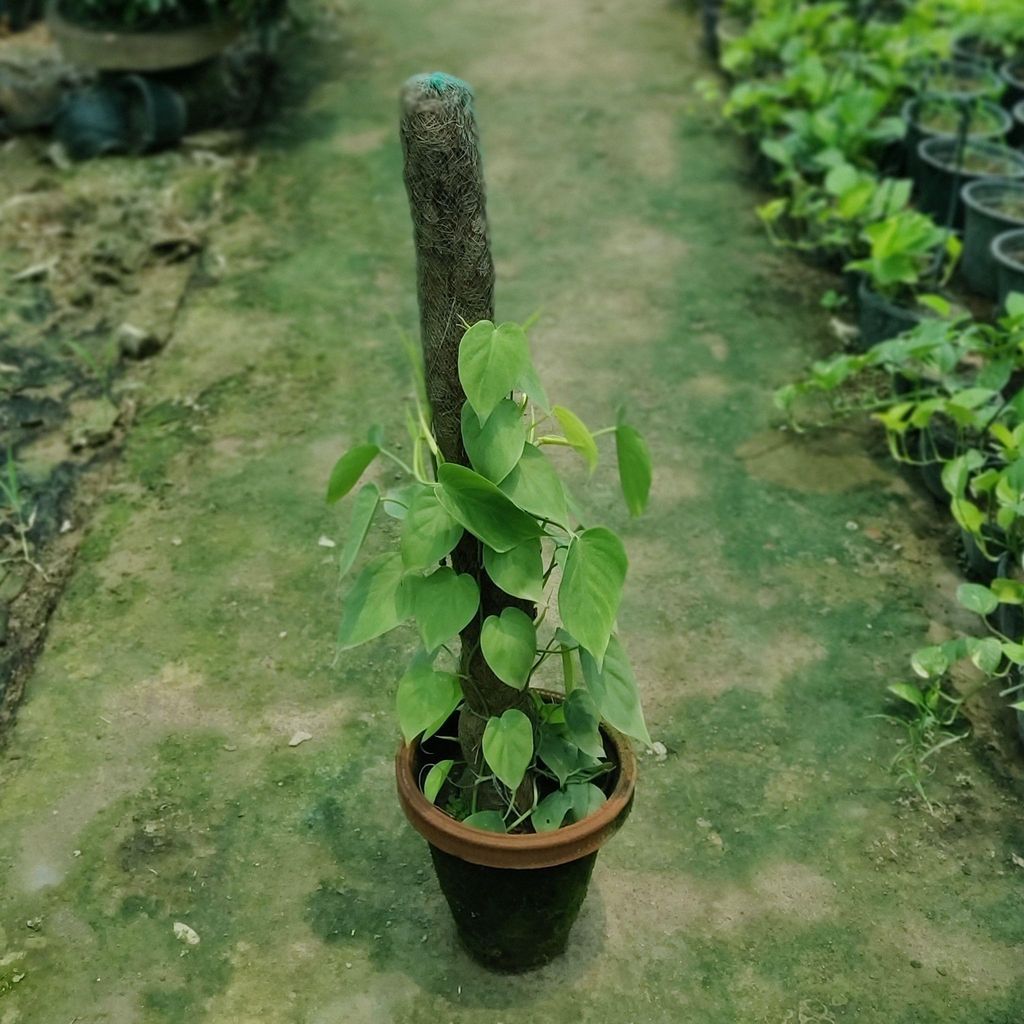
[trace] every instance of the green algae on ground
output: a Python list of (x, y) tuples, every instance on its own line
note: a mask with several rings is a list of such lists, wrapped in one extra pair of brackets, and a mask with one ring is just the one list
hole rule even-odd
[[(785, 461), (765, 445), (774, 421), (770, 394), (827, 344), (816, 283), (762, 239), (743, 180), (743, 157), (692, 96), (698, 38), (695, 21), (654, 0), (599, 9), (580, 0), (495, 7), (445, 0), (424, 10), (386, 0), (348, 9), (337, 40), (328, 19), (294, 56), (295, 104), (261, 142), (262, 166), (213, 244), (225, 267), (216, 286), (192, 294), (171, 346), (146, 384), (139, 426), (60, 610), (0, 773), (0, 1022), (121, 1021), (302, 1022), (660, 1022), (868, 1024), (1017, 1024), (1024, 1014), (1019, 958), (1024, 834), (1019, 776), (975, 741), (950, 751), (933, 784), (942, 809), (933, 817), (901, 793), (887, 772), (898, 735), (872, 716), (924, 628), (942, 629), (955, 577), (937, 553), (932, 506), (862, 454), (789, 444)], [(460, 953), (424, 847), (404, 824), (391, 790), (393, 672), (415, 641), (405, 633), (335, 660), (337, 547), (346, 527), (320, 500), (333, 459), (370, 419), (402, 436), (396, 410), (409, 387), (398, 333), (416, 323), (410, 233), (400, 175), (394, 92), (408, 73), (441, 65), (473, 82), (482, 118), (503, 319), (543, 312), (532, 337), (539, 364), (583, 415), (624, 396), (647, 434), (658, 466), (650, 516), (627, 523), (610, 488), (595, 494), (593, 514), (625, 532), (633, 585), (620, 616), (663, 755), (644, 754), (636, 811), (602, 855), (567, 958), (527, 978), (491, 978)], [(197, 947), (175, 938), (176, 921), (199, 933)], [(479, 42), (502, 39), (501, 60)], [(290, 748), (299, 728), (314, 738)]]

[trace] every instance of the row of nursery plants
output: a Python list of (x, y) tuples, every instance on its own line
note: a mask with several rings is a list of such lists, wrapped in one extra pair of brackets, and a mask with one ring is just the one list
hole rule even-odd
[(963, 705), (973, 692), (952, 687), (950, 673), (966, 659), (1014, 705), (1024, 738), (1024, 642), (1024, 155), (1015, 148), (1024, 142), (1024, 13), (1016, 0), (837, 0), (823, 4), (790, 0), (706, 0), (704, 13), (709, 46), (729, 81), (725, 116), (752, 143), (758, 176), (777, 194), (757, 210), (773, 241), (841, 274), (842, 284), (822, 298), (826, 307), (849, 310), (858, 329), (848, 336), (849, 351), (814, 365), (804, 378), (780, 390), (776, 400), (799, 429), (830, 424), (848, 416), (872, 416), (884, 429), (893, 458), (915, 469), (958, 526), (967, 576), (957, 595), (960, 603), (980, 617), (978, 633), (922, 648), (910, 659), (917, 681), (894, 683), (889, 689), (909, 713), (902, 720), (909, 734), (895, 765), (920, 791), (935, 752), (964, 735)]

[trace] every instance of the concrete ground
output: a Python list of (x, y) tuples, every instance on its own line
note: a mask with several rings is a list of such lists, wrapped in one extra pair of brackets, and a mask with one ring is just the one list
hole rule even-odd
[[(980, 734), (948, 752), (930, 786), (932, 814), (887, 772), (900, 734), (880, 718), (886, 684), (905, 675), (907, 654), (927, 635), (943, 636), (956, 582), (938, 512), (855, 433), (807, 439), (779, 432), (770, 393), (832, 345), (817, 299), (826, 281), (761, 237), (744, 154), (693, 87), (709, 71), (699, 56), (696, 20), (664, 1), (366, 0), (325, 5), (291, 58), (292, 99), (258, 144), (262, 160), (205, 257), (210, 273), (190, 293), (167, 351), (140, 377), (145, 398), (112, 485), (100, 503), (0, 767), (0, 1023), (421, 1024), (680, 1024), (1018, 1024), (1024, 1017), (1024, 787), (1006, 722), (982, 706)], [(590, 504), (596, 518), (623, 530), (633, 564), (620, 622), (642, 683), (651, 731), (668, 755), (644, 754), (636, 808), (627, 827), (603, 852), (567, 957), (532, 976), (493, 978), (460, 953), (423, 844), (403, 821), (392, 791), (394, 665), (414, 643), (410, 630), (333, 660), (339, 600), (335, 559), (346, 518), (321, 500), (333, 459), (374, 421), (401, 436), (401, 400), (410, 392), (400, 337), (416, 328), (413, 258), (397, 137), (397, 88), (409, 73), (441, 68), (470, 80), (479, 94), (502, 319), (541, 312), (531, 343), (551, 392), (597, 424), (624, 398), (649, 439), (657, 469), (650, 515), (627, 523), (609, 477), (598, 473)], [(200, 937), (192, 946), (174, 934), (180, 921)]]

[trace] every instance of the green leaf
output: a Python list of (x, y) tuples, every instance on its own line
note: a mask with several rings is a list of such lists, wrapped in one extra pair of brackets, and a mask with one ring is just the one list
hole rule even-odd
[(618, 469), (621, 488), (630, 514), (635, 517), (643, 514), (648, 502), (652, 478), (652, 470), (650, 456), (644, 439), (636, 430), (627, 424), (619, 422), (615, 432)]
[(535, 656), (537, 643), (535, 626), (530, 617), (518, 608), (506, 607), (499, 616), (489, 615), (483, 623), (480, 640), (482, 652), (488, 665), (501, 681), (517, 689), (522, 689), (527, 684)]
[(469, 816), (462, 821), (463, 825), (470, 827), (497, 833), (503, 833), (507, 831), (503, 817), (498, 811), (489, 810), (487, 811), (479, 811)]
[(554, 468), (540, 449), (530, 443), (524, 447), (519, 463), (501, 483), (501, 489), (518, 507), (536, 516), (567, 527), (569, 517), (565, 489)]
[(1024, 585), (1019, 581), (1002, 577), (998, 577), (991, 582), (990, 589), (1000, 603), (1018, 605), (1024, 604)]
[(887, 687), (888, 691), (902, 700), (912, 705), (925, 710), (926, 706), (922, 692), (916, 685), (909, 683), (896, 683)]
[(400, 728), (406, 742), (411, 742), (423, 733), (427, 738), (441, 727), (458, 705), (462, 698), (461, 686), (456, 675), (434, 669), (429, 659), (421, 655), (414, 660), (399, 682), (397, 692), (397, 710)]
[(430, 803), (434, 803), (440, 791), (448, 777), (454, 765), (454, 759), (445, 759), (434, 764), (429, 771), (423, 785), (423, 791), (425, 796)]
[(451, 567), (442, 567), (425, 577), (411, 577), (412, 595), (412, 607), (425, 648), (432, 652), (458, 634), (473, 618), (479, 605), (479, 590), (476, 580), (468, 574), (457, 575)]
[(421, 490), (423, 485), (417, 482), (413, 482), (399, 487), (389, 489), (383, 496), (381, 500), (382, 510), (391, 518), (402, 521), (406, 518), (410, 506), (415, 495)]
[(400, 555), (393, 553), (379, 556), (368, 563), (356, 579), (346, 598), (339, 633), (339, 644), (342, 650), (353, 648), (392, 629), (409, 616), (399, 597), (399, 587), (404, 575)]
[(586, 686), (602, 718), (613, 727), (626, 735), (640, 740), (649, 746), (652, 742), (645, 723), (634, 676), (626, 653), (616, 638), (612, 637), (608, 644), (603, 666), (599, 668), (592, 656), (586, 650), (580, 649), (581, 663)]
[(565, 788), (572, 802), (572, 809), (569, 816), (571, 821), (579, 821), (600, 809), (607, 799), (604, 793), (597, 785), (589, 783), (571, 783)]
[(505, 552), (497, 552), (485, 545), (483, 551), (484, 566), (490, 579), (505, 593), (538, 603), (543, 596), (544, 585), (541, 541), (534, 538)]
[(978, 669), (987, 675), (994, 675), (998, 672), (1002, 659), (1003, 651), (1001, 643), (995, 637), (976, 638), (972, 637), (967, 640), (968, 652), (971, 660)]
[(552, 831), (560, 827), (564, 819), (572, 808), (573, 804), (571, 796), (560, 788), (546, 796), (537, 806), (531, 815), (531, 822), (536, 832), (543, 832)]
[(379, 503), (380, 494), (376, 484), (366, 484), (360, 490), (354, 500), (348, 534), (345, 544), (339, 556), (339, 578), (344, 577), (352, 567), (360, 551)]
[(552, 411), (561, 426), (566, 439), (569, 443), (585, 460), (591, 472), (595, 469), (599, 458), (597, 446), (593, 436), (589, 430), (578, 416), (570, 410), (561, 406), (555, 406)]
[(483, 424), (500, 401), (511, 393), (530, 364), (529, 352), (525, 333), (519, 325), (507, 322), (496, 328), (491, 321), (480, 321), (469, 328), (461, 339), (458, 354), (458, 369), (460, 381), (470, 404)]
[(527, 427), (519, 406), (509, 399), (501, 399), (482, 427), (475, 413), (468, 403), (462, 406), (462, 435), (465, 448), (474, 469), (492, 482), (499, 483), (509, 474), (519, 461), (526, 443)]
[(986, 587), (978, 584), (966, 583), (960, 585), (957, 589), (956, 596), (959, 603), (967, 609), (979, 615), (984, 616), (991, 614), (997, 607), (999, 603), (998, 598)]
[(440, 487), (438, 497), (449, 513), (469, 531), (494, 550), (504, 552), (541, 535), (541, 527), (535, 519), (519, 508), (493, 483), (472, 470), (452, 463), (444, 463), (438, 471)]
[(534, 405), (546, 413), (550, 412), (550, 404), (546, 392), (532, 363), (530, 363), (520, 376), (516, 388), (524, 393)]
[(911, 658), (911, 667), (918, 676), (927, 679), (941, 676), (949, 667), (949, 658), (945, 650), (940, 645), (931, 645), (914, 652)]
[(577, 688), (570, 692), (563, 705), (567, 730), (570, 739), (584, 752), (594, 757), (601, 758), (606, 755), (600, 733), (600, 714), (590, 693), (582, 688)]
[(540, 732), (538, 751), (538, 757), (558, 779), (560, 786), (564, 786), (569, 776), (580, 768), (580, 753), (578, 748), (556, 729), (545, 726)]
[(558, 606), (563, 625), (595, 659), (599, 668), (614, 625), (628, 566), (627, 556), (620, 540), (612, 531), (602, 527), (595, 527), (582, 532), (570, 542), (558, 595)]
[(501, 717), (490, 717), (483, 734), (482, 747), (484, 758), (498, 779), (514, 792), (520, 784), (532, 759), (534, 749), (532, 725), (528, 717), (519, 709), (507, 709)]
[(434, 488), (421, 486), (413, 495), (404, 520), (400, 548), (403, 563), (407, 569), (423, 569), (436, 564), (454, 548), (462, 536), (463, 528), (440, 503)]
[(355, 485), (366, 469), (379, 453), (381, 449), (375, 444), (368, 443), (356, 446), (344, 454), (335, 465), (330, 476), (326, 499), (328, 503), (335, 503), (347, 494)]

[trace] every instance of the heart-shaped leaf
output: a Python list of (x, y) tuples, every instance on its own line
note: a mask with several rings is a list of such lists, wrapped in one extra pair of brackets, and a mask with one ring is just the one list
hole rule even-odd
[(572, 822), (580, 821), (589, 815), (597, 811), (606, 802), (607, 798), (600, 788), (592, 783), (571, 783), (566, 787), (566, 791), (571, 801), (572, 805), (569, 817)]
[(428, 772), (423, 784), (423, 791), (426, 798), (429, 802), (434, 803), (440, 791), (448, 777), (454, 765), (454, 759), (445, 759), (433, 765)]
[(412, 588), (412, 606), (422, 640), (427, 651), (434, 651), (458, 634), (472, 619), (479, 605), (479, 590), (476, 581), (468, 574), (457, 575), (450, 567), (442, 567), (425, 577), (409, 577)]
[(460, 341), (458, 356), (459, 378), (468, 400), (481, 423), (485, 422), (499, 402), (513, 391), (530, 363), (529, 351), (525, 333), (519, 325), (506, 323), (496, 327), (489, 321), (480, 321), (469, 328)]
[(366, 469), (379, 453), (380, 449), (376, 444), (368, 443), (356, 446), (345, 453), (336, 463), (330, 476), (326, 499), (328, 503), (335, 503), (348, 493), (357, 482)]
[(591, 473), (596, 468), (599, 457), (597, 446), (593, 435), (580, 418), (570, 410), (561, 406), (555, 406), (552, 411), (561, 426), (566, 439), (569, 443), (585, 460)]
[(396, 701), (399, 723), (405, 742), (411, 742), (418, 736), (428, 737), (444, 724), (462, 699), (461, 686), (456, 675), (434, 669), (428, 657), (420, 656), (414, 660), (398, 684)]
[(484, 545), (483, 552), (484, 566), (490, 579), (507, 594), (539, 603), (543, 595), (544, 586), (542, 552), (540, 539), (532, 539), (505, 552), (498, 552)]
[(536, 832), (552, 831), (560, 827), (573, 805), (572, 799), (568, 793), (560, 789), (551, 793), (538, 803), (531, 815), (531, 822)]
[(645, 723), (634, 676), (626, 653), (616, 638), (612, 637), (608, 643), (603, 665), (599, 668), (594, 658), (585, 649), (580, 651), (582, 669), (587, 688), (601, 717), (612, 726), (628, 736), (638, 739), (650, 746), (651, 740)]
[(490, 810), (486, 811), (479, 811), (469, 816), (462, 821), (462, 825), (492, 832), (503, 833), (507, 831), (503, 817), (498, 811)]
[(630, 513), (634, 517), (642, 514), (647, 506), (652, 479), (652, 472), (650, 456), (644, 439), (634, 428), (620, 421), (615, 430), (618, 471), (621, 489)]
[(527, 427), (519, 406), (509, 399), (502, 399), (482, 426), (473, 409), (467, 403), (462, 406), (462, 435), (465, 448), (474, 469), (492, 482), (499, 483), (509, 474), (519, 461), (526, 443)]
[(508, 606), (497, 616), (488, 616), (482, 626), (480, 643), (485, 660), (496, 676), (509, 686), (520, 690), (527, 684), (536, 652), (536, 629), (530, 617), (518, 608)]
[(991, 614), (997, 608), (999, 601), (989, 588), (979, 584), (966, 583), (959, 586), (956, 593), (957, 599), (962, 606), (971, 611), (983, 616)]
[(565, 488), (547, 457), (535, 445), (527, 444), (524, 448), (519, 462), (501, 483), (501, 489), (518, 507), (535, 516), (550, 520), (564, 526), (568, 525), (567, 501)]
[(368, 484), (363, 486), (354, 499), (348, 534), (345, 544), (339, 556), (339, 578), (344, 577), (352, 567), (360, 551), (379, 503), (380, 493), (375, 484)]
[(356, 579), (346, 598), (338, 638), (341, 649), (350, 649), (390, 630), (409, 616), (400, 599), (399, 588), (404, 572), (399, 554), (380, 555), (368, 563)]
[(437, 563), (455, 547), (463, 533), (463, 528), (440, 503), (433, 488), (421, 486), (413, 495), (404, 520), (400, 547), (403, 563), (407, 569), (423, 569)]
[(628, 565), (626, 554), (620, 539), (607, 528), (595, 527), (584, 531), (571, 541), (565, 560), (563, 576), (558, 592), (558, 605), (563, 625), (594, 658), (600, 667), (616, 618)]
[(519, 709), (508, 709), (500, 717), (491, 717), (485, 727), (482, 743), (484, 759), (499, 780), (513, 791), (518, 788), (533, 757), (533, 731), (529, 718)]
[(604, 757), (605, 753), (600, 734), (600, 714), (590, 693), (581, 687), (577, 687), (568, 696), (564, 702), (565, 721), (569, 737), (583, 752), (598, 758)]
[(474, 471), (454, 463), (444, 463), (438, 471), (439, 487), (438, 498), (455, 520), (494, 550), (503, 552), (542, 535), (541, 527), (534, 518), (519, 508), (493, 483)]

